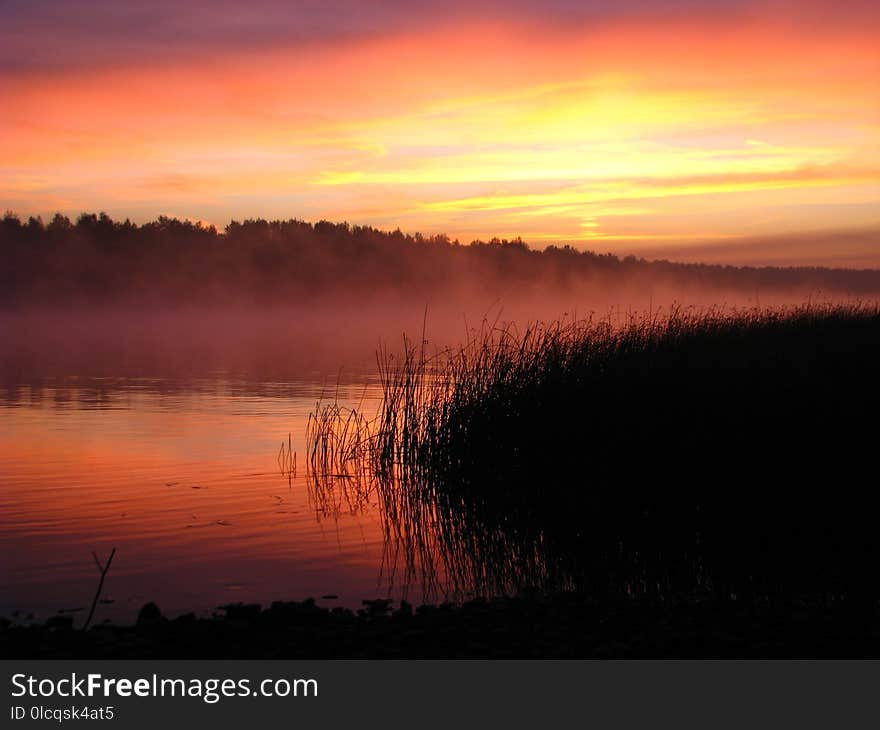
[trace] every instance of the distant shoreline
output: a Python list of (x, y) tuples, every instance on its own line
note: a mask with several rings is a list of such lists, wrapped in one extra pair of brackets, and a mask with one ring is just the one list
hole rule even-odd
[(538, 251), (519, 238), (460, 243), (444, 235), (407, 234), (345, 223), (265, 220), (232, 221), (223, 231), (186, 220), (162, 217), (142, 225), (114, 220), (105, 214), (82, 214), (75, 222), (57, 213), (48, 223), (32, 217), (26, 221), (9, 212), (0, 221), (0, 309), (41, 308), (104, 304), (162, 307), (301, 304), (373, 303), (395, 298), (421, 306), (433, 296), (459, 310), (457, 303), (480, 297), (505, 301), (539, 301), (564, 295), (586, 308), (602, 309), (602, 302), (624, 302), (643, 309), (676, 301), (680, 303), (749, 301), (761, 307), (778, 299), (793, 304), (820, 297), (880, 297), (880, 269), (809, 266), (758, 266), (676, 262), (602, 253), (551, 244)]

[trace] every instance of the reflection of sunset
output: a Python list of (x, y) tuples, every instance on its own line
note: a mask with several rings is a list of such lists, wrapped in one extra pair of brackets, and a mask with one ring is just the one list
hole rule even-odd
[(241, 587), (265, 598), (350, 592), (345, 599), (354, 605), (374, 592), (382, 539), (375, 513), (322, 515), (317, 510), (302, 473), (290, 482), (279, 473), (276, 457), (279, 441), (292, 429), (295, 448), (301, 449), (306, 410), (315, 404), (312, 398), (260, 397), (218, 382), (209, 393), (142, 393), (137, 383), (120, 381), (105, 388), (101, 408), (94, 408), (90, 392), (68, 388), (61, 406), (54, 386), (0, 404), (4, 416), (0, 429), (0, 544), (5, 552), (2, 613), (18, 609), (51, 611), (86, 599), (92, 580), (91, 550), (106, 555), (113, 546), (118, 550), (110, 585), (116, 604), (103, 608), (103, 614), (126, 619), (143, 604), (143, 593), (172, 611), (199, 610), (236, 598)]
[(231, 217), (321, 217), (470, 238), (519, 235), (531, 242), (572, 241), (615, 251), (661, 254), (700, 241), (799, 232), (870, 228), (880, 223), (880, 104), (875, 80), (880, 74), (876, 13), (865, 9), (848, 23), (835, 19), (824, 4), (754, 6), (663, 20), (636, 6), (600, 19), (538, 20), (523, 5), (508, 13), (439, 23), (371, 22), (369, 32), (330, 33), (303, 40), (297, 35), (312, 18), (288, 19), (271, 44), (205, 42), (204, 52), (147, 56), (122, 48), (79, 64), (1, 67), (0, 86), (7, 101), (0, 132), (4, 152), (0, 193), (6, 205), (24, 214), (97, 209), (142, 220), (164, 212), (224, 224)]

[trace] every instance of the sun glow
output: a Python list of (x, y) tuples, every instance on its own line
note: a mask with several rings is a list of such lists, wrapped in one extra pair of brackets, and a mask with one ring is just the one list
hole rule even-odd
[(0, 120), (0, 194), (6, 206), (26, 215), (98, 209), (141, 220), (163, 213), (198, 218), (222, 225), (231, 217), (321, 218), (449, 234), (462, 240), (497, 235), (536, 241), (608, 242), (607, 248), (623, 253), (643, 250), (632, 241), (734, 237), (880, 225), (880, 51), (867, 26), (791, 27), (777, 19), (750, 17), (650, 23), (633, 16), (595, 25), (534, 27), (515, 17), (296, 44), (233, 48), (196, 58), (134, 59), (76, 68), (0, 72), (6, 110)]

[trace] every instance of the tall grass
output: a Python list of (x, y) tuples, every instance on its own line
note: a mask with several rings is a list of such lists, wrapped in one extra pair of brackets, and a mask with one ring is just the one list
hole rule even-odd
[(485, 323), (459, 348), (428, 355), (423, 343), (406, 342), (400, 354), (379, 353), (383, 401), (375, 419), (332, 412), (311, 430), (314, 473), (336, 473), (347, 462), (360, 464), (359, 487), (376, 495), (384, 511), (391, 563), (423, 576), (430, 589), (448, 593), (503, 593), (529, 586), (579, 589), (595, 595), (682, 596), (698, 591), (724, 597), (809, 596), (880, 598), (876, 475), (880, 412), (880, 309), (854, 305), (729, 312), (683, 310), (629, 317), (620, 322), (590, 320), (543, 323), (521, 330)]

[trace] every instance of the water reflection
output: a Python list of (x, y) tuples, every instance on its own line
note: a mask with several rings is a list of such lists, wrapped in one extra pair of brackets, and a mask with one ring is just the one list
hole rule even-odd
[(0, 395), (0, 614), (42, 617), (87, 604), (95, 582), (91, 551), (106, 555), (114, 546), (118, 551), (104, 592), (114, 603), (100, 606), (98, 619), (130, 620), (145, 601), (156, 601), (166, 613), (209, 612), (217, 605), (237, 600), (263, 602), (336, 594), (343, 605), (358, 606), (361, 600), (386, 594), (378, 578), (384, 541), (380, 519), (370, 508), (333, 515), (313, 502), (303, 472), (278, 472), (279, 443), (290, 435), (290, 448), (300, 452), (308, 414), (322, 396), (367, 403), (373, 396), (369, 379), (326, 384), (326, 379), (294, 378), (284, 381), (256, 382), (226, 378), (94, 378), (76, 377), (3, 383)]

